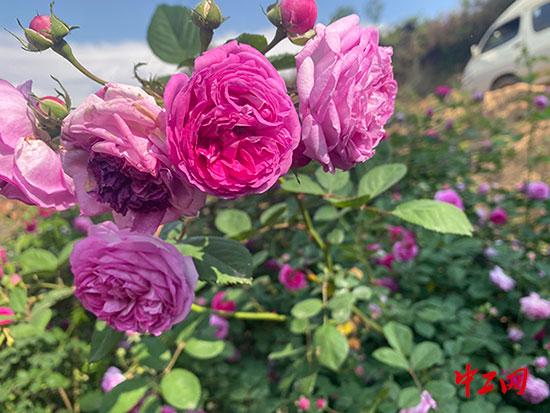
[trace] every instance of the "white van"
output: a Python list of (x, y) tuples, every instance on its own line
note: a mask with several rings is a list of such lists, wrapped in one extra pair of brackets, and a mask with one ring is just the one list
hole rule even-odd
[(520, 62), (523, 47), (527, 48), (530, 56), (541, 56), (544, 60), (535, 63), (535, 72), (548, 75), (550, 68), (550, 0), (518, 0), (502, 13), (485, 34), (478, 45), (471, 46), (472, 56), (465, 69), (463, 77), (463, 88), (471, 92), (482, 92), (503, 87), (516, 82), (528, 73), (525, 64)]

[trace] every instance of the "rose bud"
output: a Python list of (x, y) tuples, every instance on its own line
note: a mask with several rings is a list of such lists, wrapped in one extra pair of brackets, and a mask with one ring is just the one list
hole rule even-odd
[(301, 35), (307, 32), (313, 28), (317, 19), (318, 13), (317, 5), (315, 0), (281, 0), (280, 5), (282, 26), (289, 32), (297, 35)]
[(24, 32), (25, 36), (29, 43), (25, 48), (30, 51), (42, 51), (48, 49), (54, 45), (53, 39), (51, 33), (51, 21), (50, 16), (44, 16), (36, 15), (31, 21), (28, 28), (24, 27), (19, 23)]
[(219, 7), (214, 0), (203, 0), (195, 7), (193, 15), (193, 21), (198, 27), (203, 28), (209, 30), (214, 30), (221, 26), (224, 20), (222, 13)]
[(61, 120), (65, 118), (68, 114), (69, 110), (65, 102), (57, 97), (51, 96), (44, 96), (46, 97), (39, 98), (36, 103), (36, 106), (39, 111), (41, 115), (53, 118), (57, 120)]

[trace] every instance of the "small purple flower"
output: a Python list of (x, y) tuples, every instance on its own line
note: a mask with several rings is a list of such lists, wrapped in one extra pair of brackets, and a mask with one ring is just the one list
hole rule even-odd
[(491, 187), (489, 183), (483, 182), (485, 183), (481, 183), (478, 188), (478, 194), (483, 195), (489, 194)]
[(448, 97), (451, 93), (452, 92), (452, 88), (450, 86), (444, 85), (440, 85), (436, 87), (435, 92), (436, 96), (442, 99), (444, 99)]
[(496, 225), (502, 225), (506, 224), (508, 220), (508, 216), (506, 211), (502, 208), (498, 207), (491, 212), (490, 217), (489, 217), (492, 223)]
[(297, 269), (292, 268), (290, 265), (285, 264), (281, 268), (279, 274), (279, 282), (288, 290), (293, 292), (302, 290), (308, 287), (307, 277), (305, 273)]
[(428, 129), (425, 134), (426, 137), (432, 139), (436, 140), (439, 139), (439, 133), (437, 130), (433, 129)]
[(484, 254), (486, 258), (494, 258), (498, 256), (498, 251), (493, 247), (488, 247), (484, 250)]
[(209, 325), (216, 329), (215, 334), (216, 338), (223, 340), (228, 336), (229, 330), (229, 321), (224, 318), (220, 316), (212, 314), (214, 315), (210, 315), (209, 321)]
[(177, 410), (171, 406), (165, 405), (161, 407), (160, 413), (177, 413)]
[(545, 369), (548, 365), (548, 358), (544, 356), (541, 356), (536, 358), (535, 359), (533, 363), (534, 365), (537, 369)]
[(528, 375), (525, 391), (521, 397), (527, 401), (532, 404), (539, 404), (548, 398), (550, 394), (550, 390), (548, 384), (543, 380), (538, 378), (531, 375)]
[(476, 102), (483, 102), (484, 98), (484, 93), (480, 91), (477, 91), (472, 94), (472, 100)]
[(492, 283), (496, 285), (502, 290), (508, 292), (515, 288), (516, 282), (512, 278), (505, 274), (502, 268), (496, 265), (490, 272), (490, 279)]
[(382, 277), (384, 278), (377, 279), (373, 282), (375, 285), (384, 287), (395, 293), (398, 292), (400, 287), (398, 282), (395, 278), (391, 277)]
[(101, 384), (102, 390), (106, 393), (110, 392), (114, 388), (118, 385), (126, 380), (126, 377), (122, 374), (121, 370), (116, 367), (109, 367), (105, 373), (102, 380)]
[(423, 391), (421, 395), (421, 401), (417, 406), (405, 409), (401, 409), (398, 413), (428, 413), (432, 409), (437, 410), (437, 403), (428, 391)]
[(432, 118), (434, 116), (434, 112), (435, 113), (433, 108), (428, 108), (426, 112), (426, 116), (429, 118)]
[(401, 262), (409, 262), (413, 260), (417, 256), (419, 252), (419, 248), (416, 242), (415, 236), (412, 232), (408, 231), (402, 240), (395, 243), (392, 252), (395, 257), (396, 261)]
[(526, 315), (527, 318), (531, 320), (544, 320), (550, 318), (550, 301), (541, 298), (539, 294), (533, 292), (528, 296), (524, 297), (520, 299), (521, 312)]
[(466, 185), (462, 182), (458, 182), (460, 183), (457, 183), (456, 187), (459, 191), (463, 192), (466, 188)]
[(548, 200), (550, 193), (550, 188), (546, 183), (542, 182), (532, 182), (526, 185), (526, 193), (529, 199), (534, 200)]
[(548, 97), (544, 95), (538, 95), (534, 97), (533, 102), (536, 107), (541, 110), (544, 110), (550, 105)]
[(404, 112), (397, 112), (395, 116), (395, 119), (399, 122), (404, 122), (406, 118), (406, 116)]
[(73, 224), (74, 229), (82, 233), (87, 234), (88, 230), (93, 226), (93, 222), (92, 221), (89, 217), (85, 216), (79, 216), (74, 219)]
[(455, 190), (449, 189), (444, 189), (446, 190), (441, 190), (436, 193), (434, 199), (438, 201), (447, 203), (453, 205), (462, 210), (464, 210), (463, 202), (461, 198)]
[(514, 342), (517, 342), (521, 340), (524, 336), (524, 334), (522, 330), (517, 327), (513, 326), (508, 329), (508, 339)]
[(450, 119), (448, 119), (445, 124), (445, 130), (449, 131), (453, 129), (454, 127), (454, 120)]

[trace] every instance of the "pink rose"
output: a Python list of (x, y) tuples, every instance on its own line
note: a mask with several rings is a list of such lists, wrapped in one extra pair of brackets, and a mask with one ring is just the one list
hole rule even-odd
[(34, 127), (34, 117), (28, 107), (28, 101), (31, 91), (31, 83), (27, 82), (17, 88), (4, 80), (0, 80), (0, 195), (21, 201), (27, 204), (45, 208), (54, 208), (58, 210), (64, 210), (74, 205), (73, 184), (71, 179), (63, 172), (59, 155), (55, 152), (44, 142), (36, 138)]
[(167, 136), (171, 160), (181, 173), (193, 184), (205, 192), (224, 198), (236, 198), (247, 194), (267, 192), (281, 176), (287, 173), (292, 163), (292, 154), (298, 145), (300, 137), (300, 123), (292, 101), (288, 95), (284, 81), (265, 56), (250, 46), (233, 41), (205, 53), (195, 60), (195, 72), (191, 78), (184, 74), (179, 74), (172, 77), (167, 85), (164, 97), (167, 113)]
[(229, 332), (229, 321), (223, 317), (219, 316), (215, 314), (211, 314), (209, 318), (209, 325), (215, 329), (215, 333), (214, 334), (216, 338), (220, 340), (224, 340), (228, 336)]
[(224, 299), (226, 292), (221, 290), (220, 292), (216, 293), (212, 299), (211, 308), (216, 311), (227, 312), (235, 312), (237, 307), (236, 301), (232, 300), (226, 300)]
[(198, 276), (192, 258), (182, 256), (174, 246), (157, 238), (125, 230), (119, 230), (111, 221), (90, 228), (88, 237), (76, 243), (70, 259), (76, 289), (75, 294), (85, 308), (119, 331), (129, 331), (159, 335), (184, 319), (189, 312), (194, 298), (194, 292)]
[(401, 409), (399, 413), (427, 413), (433, 409), (436, 410), (437, 408), (437, 403), (428, 391), (423, 391), (421, 395), (421, 399), (420, 403), (416, 406), (411, 408)]
[(13, 323), (14, 319), (12, 318), (15, 316), (15, 312), (9, 307), (0, 307), (0, 326), (4, 326)]
[(446, 189), (437, 192), (434, 197), (435, 200), (453, 205), (462, 210), (464, 210), (463, 202), (459, 194), (455, 191), (451, 189)]
[(492, 223), (496, 225), (503, 225), (507, 223), (508, 217), (506, 212), (503, 208), (499, 207), (498, 207), (491, 212), (489, 218)]
[(164, 134), (165, 125), (163, 112), (153, 98), (137, 87), (117, 84), (109, 84), (94, 95), (90, 96), (66, 118), (63, 124), (62, 139), (65, 149), (63, 160), (64, 166), (75, 182), (77, 195), (82, 214), (92, 216), (112, 211), (117, 224), (122, 227), (129, 227), (136, 231), (153, 233), (161, 223), (172, 221), (183, 215), (194, 216), (205, 203), (205, 195), (189, 185), (185, 178), (175, 174), (168, 159), (166, 142)]
[(548, 384), (545, 380), (532, 376), (534, 375), (528, 374), (527, 381), (525, 391), (521, 397), (527, 401), (532, 404), (540, 404), (550, 396), (550, 389)]
[(419, 252), (419, 248), (416, 242), (415, 234), (410, 231), (406, 230), (405, 231), (403, 238), (399, 241), (394, 244), (392, 252), (397, 262), (409, 262), (413, 260), (417, 256)]
[(278, 278), (280, 283), (289, 291), (298, 291), (307, 288), (308, 284), (306, 274), (299, 270), (293, 268), (289, 265), (285, 264), (280, 269)]
[(526, 185), (526, 193), (529, 199), (534, 200), (547, 200), (550, 195), (550, 187), (545, 183), (540, 181), (538, 182), (531, 182)]
[(393, 262), (395, 261), (395, 256), (392, 254), (387, 254), (382, 257), (376, 260), (376, 264), (382, 266), (386, 267), (388, 270), (392, 270), (393, 266)]
[(114, 389), (118, 385), (123, 382), (126, 381), (126, 377), (122, 373), (117, 367), (109, 367), (105, 373), (102, 379), (101, 385), (103, 392), (107, 393)]
[(317, 19), (318, 12), (317, 5), (315, 0), (281, 0), (280, 4), (282, 21), (283, 27), (292, 34), (301, 35), (307, 32), (313, 28)]
[(375, 149), (385, 134), (384, 126), (393, 114), (397, 85), (393, 77), (391, 61), (392, 49), (379, 46), (379, 35), (377, 29), (361, 27), (358, 15), (351, 15), (343, 18), (327, 26), (318, 23), (315, 29), (317, 34), (296, 57), (297, 67), (297, 84), (302, 122), (302, 147), (303, 155), (321, 163), (326, 171), (334, 172), (335, 168), (346, 170), (371, 158), (375, 153)]
[(489, 273), (490, 281), (497, 286), (502, 290), (508, 292), (515, 288), (516, 283), (515, 280), (506, 274), (504, 272), (502, 268), (496, 265)]
[(298, 410), (303, 411), (307, 411), (309, 410), (311, 406), (311, 402), (310, 401), (307, 397), (303, 396), (300, 396), (296, 403)]
[(521, 312), (526, 315), (527, 318), (531, 320), (544, 320), (550, 318), (550, 301), (541, 298), (539, 294), (533, 292), (528, 296), (524, 297), (520, 299)]

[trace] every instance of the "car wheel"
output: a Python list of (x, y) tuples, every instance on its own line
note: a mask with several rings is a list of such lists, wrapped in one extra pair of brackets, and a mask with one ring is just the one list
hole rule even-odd
[(520, 80), (518, 77), (512, 74), (508, 74), (510, 75), (505, 75), (500, 77), (494, 81), (491, 87), (491, 90), (494, 90), (503, 88), (514, 84), (519, 82)]

